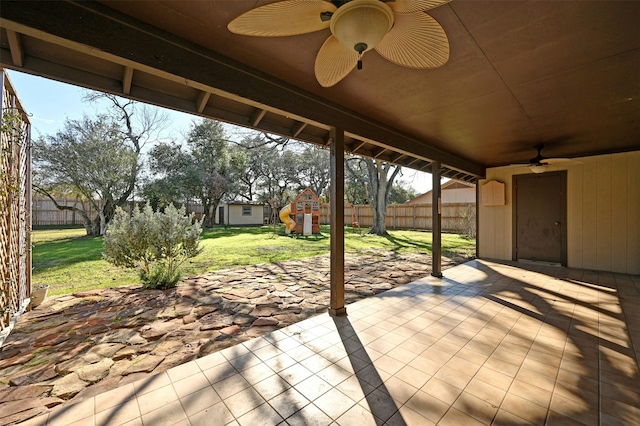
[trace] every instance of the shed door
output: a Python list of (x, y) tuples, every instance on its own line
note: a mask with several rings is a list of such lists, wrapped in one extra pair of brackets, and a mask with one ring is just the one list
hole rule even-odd
[(567, 262), (566, 255), (566, 171), (549, 173), (514, 176), (514, 227), (513, 256), (514, 260), (527, 260), (548, 262), (561, 264), (566, 266)]
[(223, 206), (219, 206), (218, 211), (218, 223), (219, 225), (223, 225), (224, 223), (224, 208)]

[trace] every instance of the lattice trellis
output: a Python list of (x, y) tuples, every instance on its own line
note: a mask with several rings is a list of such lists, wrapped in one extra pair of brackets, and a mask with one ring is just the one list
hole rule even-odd
[(2, 104), (0, 140), (0, 310), (0, 332), (9, 326), (13, 317), (24, 308), (23, 302), (30, 293), (31, 261), (30, 242), (30, 193), (30, 125), (27, 117), (6, 74), (0, 70), (2, 85)]

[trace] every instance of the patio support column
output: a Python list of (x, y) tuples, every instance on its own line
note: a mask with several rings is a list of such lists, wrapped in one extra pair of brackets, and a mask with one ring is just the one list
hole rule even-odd
[(440, 182), (441, 178), (441, 166), (440, 162), (436, 161), (431, 164), (432, 182), (432, 265), (432, 276), (438, 277), (442, 277), (441, 252), (441, 186)]
[(480, 222), (480, 195), (481, 197), (480, 188), (480, 178), (475, 178), (476, 190), (476, 196), (475, 211), (476, 215), (475, 220), (476, 233), (475, 237), (476, 241), (475, 254), (476, 258), (480, 258), (479, 246), (479, 242), (480, 234), (479, 236)]
[(330, 133), (330, 175), (331, 181), (330, 194), (330, 301), (329, 314), (333, 316), (346, 316), (344, 282), (344, 148), (344, 129), (332, 127)]

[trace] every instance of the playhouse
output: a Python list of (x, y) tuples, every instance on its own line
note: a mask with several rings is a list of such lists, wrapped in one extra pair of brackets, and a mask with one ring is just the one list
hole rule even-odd
[(309, 188), (307, 188), (299, 194), (292, 203), (281, 210), (280, 217), (287, 226), (287, 232), (294, 231), (299, 234), (306, 235), (316, 234), (320, 233), (319, 217), (320, 215), (320, 207), (319, 198), (317, 194)]

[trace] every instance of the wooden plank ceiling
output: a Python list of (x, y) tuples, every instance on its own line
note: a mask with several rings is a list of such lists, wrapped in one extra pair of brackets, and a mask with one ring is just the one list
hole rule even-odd
[(430, 12), (446, 30), (451, 46), (450, 62), (437, 70), (415, 70), (398, 67), (371, 51), (364, 58), (364, 70), (353, 72), (332, 88), (322, 88), (314, 78), (314, 59), (330, 30), (292, 37), (262, 38), (233, 35), (226, 29), (229, 20), (266, 1), (179, 1), (27, 2), (3, 1), (0, 11), (0, 66), (47, 77), (326, 146), (331, 126), (345, 130), (347, 151), (429, 172), (434, 161), (442, 163), (444, 176), (471, 182), (484, 175), (485, 168), (525, 161), (535, 156), (534, 146), (544, 142), (546, 157), (573, 157), (640, 149), (640, 2), (574, 1), (475, 1), (455, 0)]

